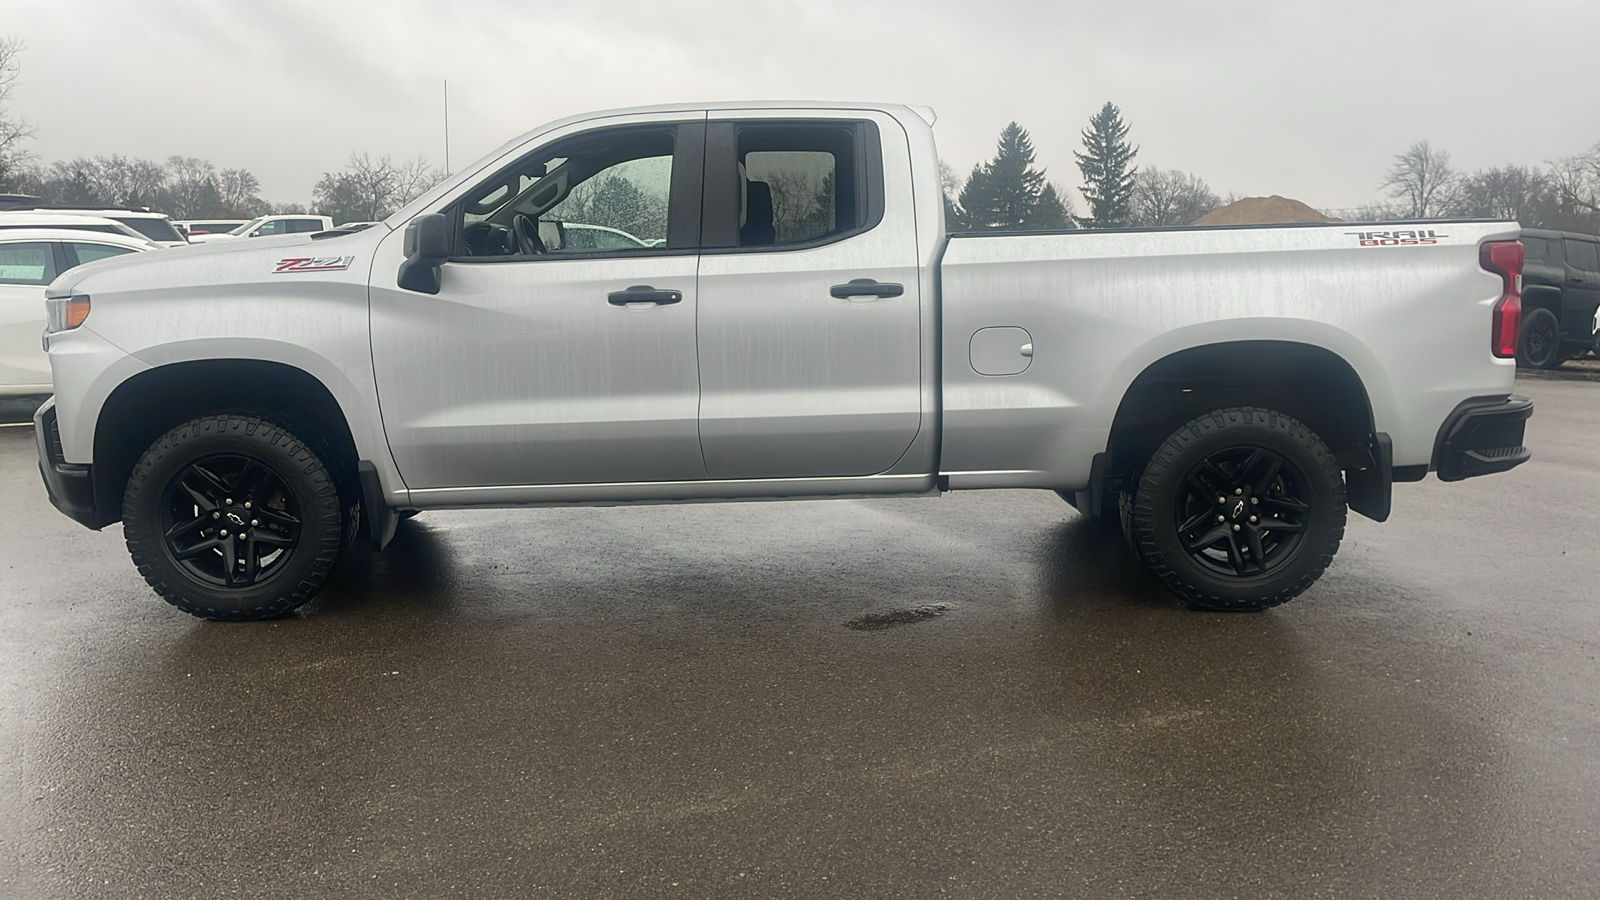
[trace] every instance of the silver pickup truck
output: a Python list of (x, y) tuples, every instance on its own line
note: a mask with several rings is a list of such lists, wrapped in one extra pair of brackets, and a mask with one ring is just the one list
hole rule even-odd
[(120, 521), (139, 572), (171, 604), (208, 619), (278, 616), (308, 600), (352, 541), (386, 544), (403, 515), (427, 509), (927, 494), (963, 489), (1030, 488), (1056, 491), (1085, 515), (1119, 522), (1135, 552), (1181, 600), (1201, 609), (1256, 610), (1291, 600), (1318, 579), (1339, 546), (1348, 509), (1386, 519), (1393, 481), (1452, 480), (1507, 470), (1529, 458), (1521, 442), (1531, 402), (1512, 394), (1522, 251), (1515, 222), (1446, 222), (947, 235), (930, 110), (875, 104), (728, 104), (621, 110), (556, 121), (502, 147), (375, 227), (187, 248), (82, 266), (49, 286), (47, 342), (56, 395), (35, 417), (42, 473), (54, 505), (91, 529)]

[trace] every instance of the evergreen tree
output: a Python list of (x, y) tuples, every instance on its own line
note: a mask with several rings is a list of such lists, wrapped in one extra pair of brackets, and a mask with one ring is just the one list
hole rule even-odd
[(1028, 132), (1013, 121), (1002, 130), (994, 159), (985, 164), (975, 165), (952, 210), (965, 227), (977, 230), (1013, 230), (1069, 227), (1070, 216), (1053, 188), (1046, 184), (1044, 172), (1033, 167), (1035, 155)]
[(1100, 228), (1127, 227), (1132, 219), (1131, 203), (1137, 169), (1131, 165), (1139, 150), (1127, 142), (1128, 126), (1122, 121), (1118, 107), (1108, 101), (1091, 120), (1089, 128), (1083, 131), (1084, 152), (1074, 152), (1085, 182), (1082, 192), (1089, 205), (1089, 227)]

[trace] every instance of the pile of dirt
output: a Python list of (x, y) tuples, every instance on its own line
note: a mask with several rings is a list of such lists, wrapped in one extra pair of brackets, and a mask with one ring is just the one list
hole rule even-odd
[(1217, 225), (1278, 224), (1289, 223), (1341, 221), (1324, 215), (1302, 202), (1276, 195), (1268, 197), (1248, 197), (1216, 209), (1193, 222), (1196, 226)]

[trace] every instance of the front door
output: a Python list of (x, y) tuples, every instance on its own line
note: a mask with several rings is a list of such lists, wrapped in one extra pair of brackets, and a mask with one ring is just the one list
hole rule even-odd
[[(789, 120), (741, 112), (735, 120), (708, 122), (699, 306), (700, 437), (709, 476), (729, 479), (866, 476), (892, 469), (915, 438), (922, 421), (918, 261), (907, 152), (894, 120), (868, 115), (830, 120)], [(885, 220), (886, 205), (900, 214)]]
[[(696, 356), (698, 197), (704, 125), (694, 124), (615, 128), (582, 133), (540, 149), (486, 180), (448, 210), (458, 236), (456, 255), (442, 266), (438, 295), (399, 289), (394, 272), (375, 272), (371, 303), (374, 364), (385, 429), (401, 474), (410, 489), (695, 480), (706, 477), (697, 432), (699, 385)], [(694, 209), (679, 208), (685, 195)]]

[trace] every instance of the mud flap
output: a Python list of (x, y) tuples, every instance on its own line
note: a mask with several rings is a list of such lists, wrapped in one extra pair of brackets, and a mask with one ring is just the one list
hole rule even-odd
[(1349, 509), (1378, 522), (1385, 522), (1391, 511), (1393, 472), (1393, 460), (1392, 441), (1385, 432), (1368, 436), (1367, 443), (1368, 454), (1372, 464), (1362, 469), (1350, 469), (1345, 472), (1347, 503)]
[(362, 491), (363, 520), (374, 550), (381, 550), (394, 538), (400, 516), (384, 502), (382, 488), (375, 467), (369, 460), (359, 460), (358, 473)]

